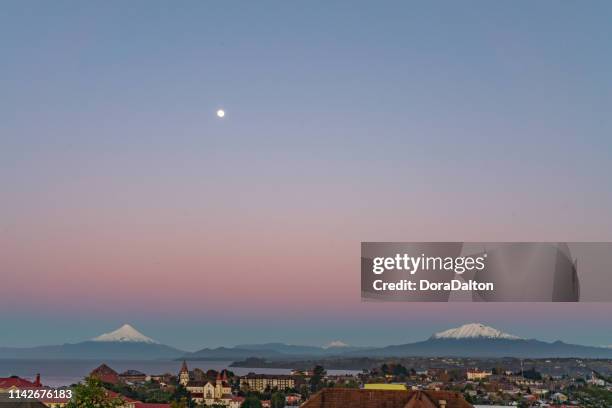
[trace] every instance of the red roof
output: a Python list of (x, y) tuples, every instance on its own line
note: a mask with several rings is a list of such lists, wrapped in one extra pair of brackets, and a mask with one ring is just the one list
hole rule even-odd
[(106, 394), (110, 397), (115, 398), (120, 398), (124, 400), (125, 402), (129, 402), (140, 403), (140, 401), (130, 398), (116, 392), (110, 390), (106, 390)]
[(23, 389), (32, 388), (40, 388), (43, 386), (39, 383), (37, 384), (28, 380), (15, 376), (11, 377), (3, 377), (5, 378), (0, 377), (0, 389), (6, 389), (14, 387), (20, 389), (25, 388)]
[[(315, 394), (307, 401), (302, 406), (302, 408), (344, 408), (348, 407), (355, 408), (443, 408), (473, 408), (473, 406), (466, 401), (460, 393), (448, 391), (415, 391), (381, 390), (348, 389), (338, 388), (327, 388)], [(440, 403), (444, 400), (444, 404)]]
[(119, 378), (118, 373), (111, 368), (105, 364), (102, 364), (91, 372), (90, 376), (98, 379), (103, 382), (114, 384), (119, 383)]
[(146, 403), (138, 401), (139, 400), (132, 399), (116, 392), (110, 390), (106, 390), (106, 394), (110, 397), (123, 399), (126, 403), (133, 403), (135, 408), (170, 408), (170, 404), (158, 403)]

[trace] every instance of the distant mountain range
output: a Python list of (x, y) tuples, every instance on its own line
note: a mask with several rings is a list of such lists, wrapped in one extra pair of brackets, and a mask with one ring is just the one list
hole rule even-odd
[(399, 357), (428, 357), (439, 356), (472, 357), (505, 357), (550, 358), (574, 357), (579, 358), (612, 358), (612, 348), (575, 345), (557, 341), (551, 343), (533, 339), (524, 339), (479, 323), (473, 323), (436, 333), (424, 341), (383, 347), (352, 347), (340, 341), (335, 341), (324, 347), (295, 345), (281, 343), (245, 344), (232, 347), (206, 348), (193, 352), (188, 352), (164, 345), (146, 336), (127, 324), (114, 331), (80, 343), (24, 348), (0, 348), (0, 358), (43, 359), (176, 359), (201, 360), (240, 360), (255, 358), (274, 360), (294, 360), (310, 358)]
[(26, 348), (0, 347), (0, 358), (39, 359), (160, 359), (174, 359), (186, 354), (186, 352), (166, 345), (161, 344), (139, 332), (130, 325), (126, 324), (112, 332), (106, 333), (87, 341), (71, 344), (32, 347)]
[(290, 359), (314, 357), (336, 356), (351, 352), (356, 352), (366, 350), (368, 348), (354, 347), (344, 344), (340, 345), (337, 343), (333, 342), (329, 345), (324, 347), (311, 346), (291, 345), (280, 343), (250, 344), (239, 345), (231, 348), (206, 348), (186, 355), (186, 359), (195, 360), (226, 359), (230, 360), (243, 359), (254, 357), (272, 359)]
[(426, 340), (418, 342), (372, 349), (348, 353), (351, 357), (413, 357), (417, 356), (426, 357), (440, 356), (459, 357), (513, 357), (536, 358), (561, 358), (568, 357), (591, 358), (612, 358), (612, 351), (606, 348), (568, 344), (561, 341), (556, 341), (551, 343), (533, 339), (524, 339), (514, 335), (506, 333), (480, 323), (470, 323), (460, 327), (436, 333)]

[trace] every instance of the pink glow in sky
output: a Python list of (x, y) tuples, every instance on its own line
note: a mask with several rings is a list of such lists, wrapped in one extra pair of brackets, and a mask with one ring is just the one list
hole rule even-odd
[[(278, 4), (273, 14), (251, 1), (236, 7), (200, 1), (181, 7), (108, 3), (76, 8), (54, 2), (33, 7), (15, 1), (0, 14), (0, 47), (3, 51), (0, 108), (0, 299), (1, 317), (0, 346), (77, 341), (130, 322), (153, 338), (190, 348), (262, 340), (318, 344), (338, 339), (360, 344), (385, 344), (420, 338), (450, 325), (482, 320), (522, 336), (536, 335), (593, 344), (612, 344), (612, 305), (495, 305), (363, 304), (359, 292), (360, 241), (612, 241), (611, 137), (612, 71), (610, 8), (605, 2), (586, 8), (577, 3), (530, 5), (530, 12), (503, 2), (482, 2), (477, 9), (458, 3), (445, 5), (444, 12), (429, 3), (386, 6), (365, 3), (358, 8), (326, 3), (324, 12), (313, 5)], [(220, 106), (228, 111), (222, 121), (213, 114)]]

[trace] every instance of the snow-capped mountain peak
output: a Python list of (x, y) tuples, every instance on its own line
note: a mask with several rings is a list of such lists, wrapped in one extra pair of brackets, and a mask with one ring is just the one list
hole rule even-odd
[(105, 333), (99, 336), (92, 339), (92, 341), (101, 342), (130, 342), (153, 343), (158, 343), (158, 342), (144, 335), (128, 324), (125, 324), (116, 330), (108, 333)]
[(435, 339), (475, 339), (479, 338), (492, 339), (498, 339), (517, 340), (521, 339), (520, 337), (506, 333), (486, 325), (479, 323), (469, 323), (471, 324), (466, 324), (459, 327), (436, 333), (430, 338)]
[(340, 348), (349, 347), (349, 345), (339, 340), (335, 340), (333, 341), (332, 341), (327, 345), (322, 348), (328, 349), (331, 348)]

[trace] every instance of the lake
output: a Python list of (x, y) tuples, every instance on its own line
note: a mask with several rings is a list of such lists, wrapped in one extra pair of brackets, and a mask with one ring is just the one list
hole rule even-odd
[[(28, 379), (33, 380), (38, 372), (41, 376), (41, 382), (45, 385), (56, 387), (73, 384), (80, 381), (99, 365), (105, 363), (119, 373), (131, 369), (137, 370), (147, 374), (160, 374), (167, 373), (178, 374), (182, 361), (164, 360), (92, 360), (12, 359), (0, 359), (0, 377), (7, 377), (13, 375)], [(268, 368), (253, 368), (229, 367), (232, 361), (191, 361), (187, 361), (189, 369), (199, 368), (205, 371), (211, 369), (218, 371), (224, 369), (229, 369), (237, 375), (245, 375), (251, 372), (259, 374), (290, 374), (290, 369)], [(327, 370), (329, 374), (335, 375), (348, 374), (356, 374), (360, 371), (346, 370)]]

